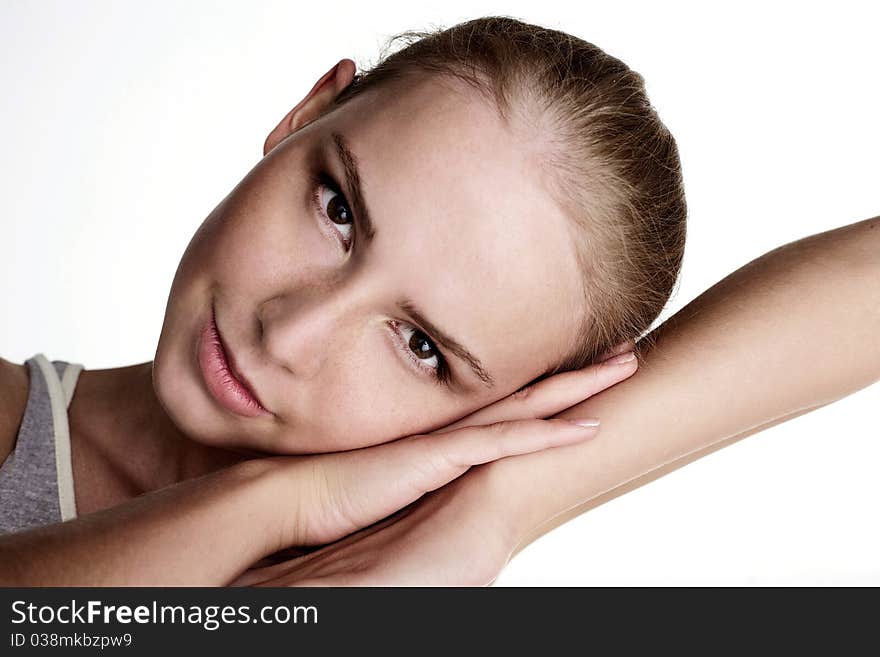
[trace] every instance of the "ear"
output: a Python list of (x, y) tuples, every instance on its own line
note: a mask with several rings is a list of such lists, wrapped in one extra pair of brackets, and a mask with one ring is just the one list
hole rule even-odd
[(324, 113), (339, 93), (351, 83), (354, 77), (356, 69), (355, 63), (349, 59), (343, 59), (322, 77), (316, 83), (306, 97), (289, 112), (272, 131), (265, 140), (263, 151), (265, 155), (286, 137), (300, 128), (314, 120)]

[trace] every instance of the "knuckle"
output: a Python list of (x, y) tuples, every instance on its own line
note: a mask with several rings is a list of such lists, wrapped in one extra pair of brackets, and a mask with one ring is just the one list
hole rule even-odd
[(502, 420), (500, 421), (494, 422), (486, 426), (487, 430), (492, 434), (496, 436), (501, 437), (508, 435), (513, 432), (515, 423), (509, 420)]
[(447, 453), (442, 451), (437, 451), (426, 462), (423, 466), (421, 472), (423, 476), (425, 484), (422, 489), (424, 493), (437, 486), (436, 485), (444, 483), (451, 478), (451, 473), (455, 472), (456, 467), (453, 461)]
[(526, 431), (531, 431), (530, 427), (534, 428), (533, 423), (537, 421), (534, 419), (521, 419), (517, 420), (503, 420), (485, 426), (489, 433), (487, 438), (496, 449), (500, 452), (505, 451), (510, 443), (515, 440), (516, 436)]
[(433, 480), (440, 478), (450, 471), (454, 464), (452, 459), (448, 452), (448, 446), (449, 439), (441, 441), (437, 441), (431, 444), (426, 441), (422, 448), (420, 456), (415, 462), (415, 466), (419, 474), (421, 480)]
[(529, 399), (533, 395), (535, 388), (535, 384), (528, 384), (511, 394), (511, 399), (512, 399), (518, 402), (523, 402)]
[(435, 456), (434, 466), (438, 474), (445, 474), (459, 467), (455, 459), (448, 453), (444, 451), (440, 451)]

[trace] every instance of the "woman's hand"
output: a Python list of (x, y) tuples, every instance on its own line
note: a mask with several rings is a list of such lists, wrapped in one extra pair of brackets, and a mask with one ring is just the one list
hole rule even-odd
[[(502, 569), (506, 555), (568, 519), (762, 429), (834, 401), (876, 381), (880, 375), (880, 348), (875, 337), (880, 330), (880, 218), (872, 218), (777, 248), (738, 270), (695, 299), (651, 334), (647, 368), (625, 384), (564, 412), (600, 415), (606, 423), (605, 438), (591, 444), (501, 461), (477, 468), (412, 506), (410, 512), (297, 560), (240, 576), (235, 584), (450, 584), (485, 583)], [(688, 422), (669, 422), (670, 409)]]
[(302, 457), (272, 457), (265, 460), (276, 465), (268, 476), (274, 479), (278, 493), (279, 537), (281, 547), (322, 544), (335, 540), (382, 519), (461, 475), (474, 465), (580, 441), (596, 434), (599, 423), (594, 420), (528, 419), (465, 427), (438, 434), (416, 435), (380, 445), (356, 450)]
[[(472, 466), (507, 457), (574, 443), (596, 435), (598, 420), (539, 419), (565, 409), (614, 384), (634, 371), (634, 357), (619, 364), (620, 355), (610, 354), (611, 360), (578, 371), (559, 374), (531, 386), (430, 434), (412, 436), (368, 448), (302, 457), (272, 457), (266, 460), (276, 462), (284, 519), (279, 527), (280, 547), (326, 544), (380, 520), (463, 474)], [(631, 345), (621, 345), (621, 351)]]
[(507, 530), (503, 505), (492, 500), (482, 476), (484, 469), (479, 467), (426, 496), (392, 517), (315, 551), (273, 565), (251, 567), (228, 585), (235, 586), (483, 586), (492, 583), (507, 563), (516, 542)]
[[(445, 486), (395, 516), (304, 557), (247, 571), (231, 585), (304, 583), (337, 584), (398, 584), (491, 583), (509, 559), (513, 544), (504, 527), (501, 514), (486, 513), (491, 506), (485, 482), (478, 482), (480, 469)], [(638, 366), (630, 343), (624, 343), (605, 355), (606, 361), (577, 371), (556, 375), (515, 393), (448, 426), (415, 439), (434, 446), (438, 454), (449, 454), (445, 441), (473, 428), (482, 432), (496, 423), (526, 431), (517, 439), (524, 448), (553, 438), (526, 437), (529, 431), (544, 432), (549, 428), (537, 418), (556, 414), (632, 375)], [(407, 461), (414, 457), (406, 451), (408, 438), (393, 444), (404, 450), (391, 462), (382, 462), (384, 445), (354, 452), (307, 457), (332, 459), (359, 452), (371, 452), (368, 471), (356, 466), (347, 471), (354, 476), (345, 485), (376, 503), (358, 506), (355, 517), (349, 516), (352, 500), (350, 493), (338, 499), (324, 495), (331, 503), (312, 508), (313, 519), (331, 520), (331, 527), (315, 526), (305, 531), (312, 537), (340, 534), (344, 526), (359, 527), (382, 518), (426, 493), (459, 476), (468, 467), (442, 456), (443, 465), (428, 477), (418, 465)], [(476, 451), (466, 453), (476, 456), (484, 449), (494, 450), (492, 433), (472, 436)], [(405, 473), (406, 486), (388, 479), (393, 468)], [(303, 504), (297, 505), (300, 513), (310, 514)], [(340, 517), (336, 512), (342, 508), (350, 510)], [(502, 447), (502, 456), (514, 453)], [(430, 571), (423, 568), (426, 561), (432, 564)], [(407, 473), (418, 471), (415, 481)], [(448, 434), (441, 441), (436, 434)]]
[(638, 367), (632, 340), (618, 345), (601, 356), (597, 363), (578, 370), (561, 373), (519, 390), (504, 398), (434, 432), (439, 433), (467, 426), (482, 425), (507, 420), (516, 420), (534, 418), (547, 418), (591, 397), (632, 375)]

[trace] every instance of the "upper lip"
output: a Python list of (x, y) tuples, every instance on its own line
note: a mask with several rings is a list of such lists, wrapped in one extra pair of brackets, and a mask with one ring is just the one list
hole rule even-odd
[(212, 306), (212, 320), (231, 373), (253, 398), (264, 410), (268, 410), (257, 395), (254, 388), (238, 366), (235, 355), (225, 340), (217, 322), (216, 315), (216, 310)]

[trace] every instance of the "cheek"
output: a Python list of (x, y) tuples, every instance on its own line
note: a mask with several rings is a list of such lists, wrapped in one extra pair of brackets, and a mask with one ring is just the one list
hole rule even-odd
[(316, 445), (314, 451), (335, 451), (361, 448), (388, 442), (416, 434), (425, 433), (449, 423), (440, 419), (445, 415), (435, 410), (426, 412), (418, 399), (390, 395), (369, 402), (363, 401), (349, 401), (344, 412), (336, 408), (335, 414), (328, 408), (328, 413), (324, 414), (325, 424), (322, 428), (325, 437), (321, 442), (320, 446)]
[(308, 198), (310, 193), (305, 174), (281, 177), (271, 170), (263, 170), (258, 165), (212, 212), (195, 234), (181, 263), (181, 269), (187, 279), (199, 276), (214, 278), (222, 284), (245, 290), (273, 290), (315, 269), (333, 265), (338, 255), (320, 229)]
[(326, 452), (360, 448), (383, 443), (407, 436), (427, 432), (446, 425), (471, 411), (465, 407), (468, 400), (451, 396), (433, 382), (421, 382), (394, 361), (395, 354), (381, 343), (381, 334), (371, 336), (346, 354), (338, 350), (334, 359), (322, 368), (320, 379), (308, 383), (299, 402), (291, 435), (285, 438), (285, 444), (302, 452)]
[(260, 214), (231, 216), (225, 219), (214, 232), (205, 250), (208, 254), (206, 269), (221, 283), (233, 289), (274, 294), (280, 289), (310, 277), (317, 270), (333, 263), (329, 247), (303, 208), (286, 208), (273, 211), (265, 210)]

